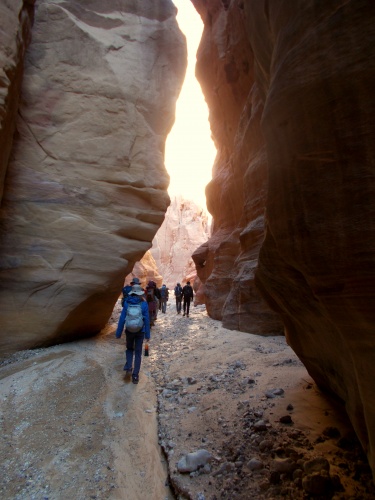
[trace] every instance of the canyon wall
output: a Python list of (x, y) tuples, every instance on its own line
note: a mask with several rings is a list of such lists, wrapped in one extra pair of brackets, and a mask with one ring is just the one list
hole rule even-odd
[(125, 283), (129, 285), (133, 278), (135, 277), (139, 278), (141, 286), (145, 288), (147, 284), (150, 280), (155, 282), (159, 288), (163, 283), (163, 278), (160, 273), (158, 267), (154, 258), (152, 254), (151, 250), (148, 250), (139, 262), (136, 262), (131, 273), (126, 277)]
[(208, 105), (212, 134), (217, 151), (212, 180), (206, 188), (207, 206), (213, 217), (212, 235), (208, 242), (195, 251), (193, 256), (202, 285), (199, 294), (206, 304), (208, 314), (212, 317), (221, 320), (226, 328), (235, 329), (263, 335), (273, 335), (282, 333), (283, 327), (279, 316), (271, 310), (262, 297), (254, 283), (254, 272), (257, 265), (259, 252), (264, 236), (267, 187), (267, 164), (264, 140), (260, 125), (263, 108), (258, 86), (254, 79), (254, 60), (252, 48), (247, 38), (244, 10), (235, 1), (226, 9), (222, 1), (207, 1), (193, 1), (205, 24), (203, 35), (197, 56), (196, 75), (201, 84)]
[[(8, 148), (1, 151), (1, 170), (6, 172), (0, 216), (0, 353), (4, 355), (15, 350), (60, 342), (94, 334), (104, 326), (120, 293), (125, 277), (148, 249), (169, 204), (167, 189), (169, 178), (164, 166), (165, 139), (174, 121), (175, 103), (181, 88), (186, 66), (186, 43), (175, 19), (176, 9), (170, 0), (115, 1), (37, 0), (33, 9), (33, 1), (9, 2), (1, 6), (1, 19), (10, 33), (0, 61), (5, 65), (1, 74), (1, 116), (0, 143)], [(30, 22), (33, 21), (31, 42), (23, 60)]]
[[(375, 202), (375, 99), (374, 95), (375, 69), (375, 10), (372, 2), (361, 0), (322, 2), (314, 0), (291, 2), (287, 0), (192, 0), (205, 23), (205, 30), (198, 56), (197, 72), (209, 105), (212, 130), (219, 152), (212, 182), (207, 188), (208, 206), (214, 218), (213, 237), (194, 256), (210, 303), (215, 282), (230, 290), (229, 295), (223, 293), (221, 315), (242, 314), (241, 272), (255, 283), (268, 303), (282, 319), (288, 341), (319, 386), (341, 398), (345, 403), (349, 417), (375, 472), (375, 231), (374, 226)], [(236, 308), (233, 303), (234, 288), (239, 295)]]
[(166, 213), (164, 222), (157, 233), (152, 243), (151, 253), (155, 260), (158, 269), (163, 278), (163, 282), (172, 290), (176, 286), (177, 282), (184, 284), (189, 280), (193, 283), (195, 280), (197, 272), (191, 256), (196, 248), (208, 240), (210, 229), (207, 213), (193, 201), (185, 199), (181, 196), (174, 196)]

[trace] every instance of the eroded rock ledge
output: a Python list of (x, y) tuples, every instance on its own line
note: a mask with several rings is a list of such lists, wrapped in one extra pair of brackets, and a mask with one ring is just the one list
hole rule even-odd
[[(174, 120), (175, 103), (181, 87), (186, 65), (186, 45), (175, 19), (176, 9), (170, 0), (145, 0), (138, 2), (119, 0), (80, 2), (69, 0), (36, 0), (31, 44), (25, 56), (20, 105), (7, 108), (8, 119), (2, 121), (0, 132), (1, 143), (9, 144), (12, 133), (12, 120), (17, 122), (9, 163), (3, 154), (7, 172), (0, 214), (0, 303), (1, 317), (0, 350), (2, 354), (17, 349), (51, 344), (93, 334), (104, 326), (120, 293), (124, 278), (149, 247), (170, 201), (167, 194), (168, 176), (164, 167), (164, 142)], [(14, 2), (13, 30), (17, 13), (23, 10), (23, 2)], [(11, 63), (15, 66), (22, 50), (14, 51)], [(14, 102), (9, 90), (5, 100)], [(24, 18), (20, 13), (20, 28)]]
[[(192, 0), (205, 22), (205, 32), (199, 52), (197, 72), (210, 108), (211, 126), (218, 150), (213, 179), (207, 189), (209, 209), (214, 218), (213, 234), (207, 245), (199, 249), (194, 256), (201, 279), (205, 282), (207, 307), (213, 317), (221, 317), (226, 327), (234, 316), (237, 327), (244, 330), (265, 321), (255, 303), (254, 271), (257, 267), (256, 284), (269, 304), (283, 320), (288, 341), (319, 385), (340, 397), (345, 403), (349, 416), (375, 471), (375, 377), (374, 352), (375, 300), (374, 161), (375, 103), (373, 90), (375, 80), (374, 31), (375, 9), (368, 1), (325, 2), (246, 0)], [(214, 288), (222, 290), (220, 302), (214, 305)], [(243, 286), (248, 292), (242, 296)]]

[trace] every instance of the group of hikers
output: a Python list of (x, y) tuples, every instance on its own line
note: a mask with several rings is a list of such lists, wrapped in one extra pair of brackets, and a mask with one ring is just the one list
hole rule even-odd
[[(127, 378), (131, 376), (134, 384), (138, 384), (142, 355), (142, 348), (144, 339), (150, 340), (150, 331), (157, 317), (159, 311), (166, 313), (169, 296), (169, 290), (164, 283), (161, 288), (158, 288), (155, 282), (150, 280), (145, 289), (143, 289), (138, 278), (134, 277), (130, 284), (123, 287), (121, 303), (122, 303), (122, 311), (119, 320), (116, 332), (116, 338), (121, 338), (125, 326), (126, 344), (126, 362), (124, 368)], [(183, 288), (180, 283), (177, 283), (174, 289), (174, 293), (176, 304), (176, 311), (179, 315), (183, 309), (183, 315), (189, 317), (190, 304), (194, 297), (193, 288), (188, 280), (186, 284)]]

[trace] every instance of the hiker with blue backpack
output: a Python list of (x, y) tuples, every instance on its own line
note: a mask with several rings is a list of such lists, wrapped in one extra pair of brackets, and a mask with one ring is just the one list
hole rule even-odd
[(169, 298), (169, 291), (165, 284), (164, 283), (160, 289), (161, 305), (161, 307), (162, 313), (166, 313), (167, 303), (167, 302)]
[(144, 338), (150, 340), (150, 325), (148, 305), (144, 297), (144, 291), (139, 284), (133, 285), (128, 297), (125, 301), (119, 320), (116, 332), (116, 338), (121, 338), (125, 325), (126, 345), (126, 362), (124, 368), (127, 378), (131, 376), (133, 384), (138, 384), (142, 357), (142, 347)]

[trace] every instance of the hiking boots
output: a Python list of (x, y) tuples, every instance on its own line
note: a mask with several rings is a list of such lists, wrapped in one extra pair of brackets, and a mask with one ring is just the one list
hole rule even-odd
[(132, 379), (133, 384), (138, 384), (139, 380), (139, 376), (134, 375), (133, 374)]

